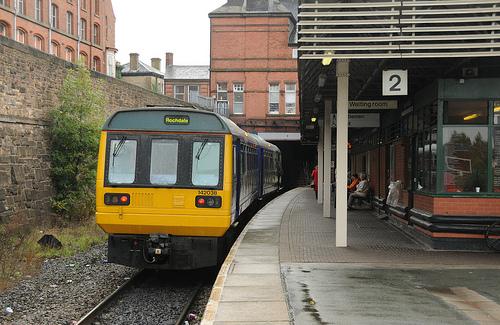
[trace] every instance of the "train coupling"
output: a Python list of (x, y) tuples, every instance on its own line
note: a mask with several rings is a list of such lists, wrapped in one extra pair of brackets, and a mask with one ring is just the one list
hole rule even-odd
[(151, 234), (146, 241), (146, 245), (147, 257), (144, 259), (150, 263), (152, 262), (157, 263), (162, 263), (166, 261), (171, 254), (171, 239), (169, 235), (159, 234)]

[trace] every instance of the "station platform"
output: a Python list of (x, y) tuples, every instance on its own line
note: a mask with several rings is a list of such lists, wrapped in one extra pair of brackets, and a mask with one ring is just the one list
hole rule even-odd
[(373, 211), (348, 211), (348, 248), (335, 248), (335, 209), (332, 209), (332, 218), (323, 218), (321, 206), (314, 200), (314, 192), (309, 188), (297, 188), (283, 194), (266, 205), (249, 223), (233, 246), (217, 277), (202, 321), (202, 325), (259, 324), (487, 324), (500, 324), (500, 254), (492, 252), (459, 252), (430, 250), (387, 222), (380, 220)]

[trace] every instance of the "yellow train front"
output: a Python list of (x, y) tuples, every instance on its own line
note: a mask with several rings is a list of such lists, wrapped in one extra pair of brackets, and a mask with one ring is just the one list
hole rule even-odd
[(108, 262), (142, 268), (179, 269), (193, 269), (217, 265), (223, 258), (235, 225), (241, 213), (256, 200), (280, 188), (281, 156), (277, 147), (238, 128), (232, 121), (214, 113), (191, 109), (167, 108), (147, 108), (117, 112), (107, 120), (101, 135), (96, 186), (96, 222), (108, 235)]

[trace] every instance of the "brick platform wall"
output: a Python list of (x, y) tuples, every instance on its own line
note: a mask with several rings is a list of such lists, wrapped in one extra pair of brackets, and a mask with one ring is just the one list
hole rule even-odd
[[(29, 217), (44, 216), (50, 214), (50, 201), (53, 191), (49, 175), (50, 171), (49, 148), (47, 129), (49, 110), (58, 105), (58, 95), (68, 68), (74, 67), (70, 63), (0, 36), (0, 222), (5, 222), (10, 217), (17, 214)], [(187, 104), (172, 99), (97, 73), (92, 73), (93, 80), (100, 81), (99, 87), (106, 96), (108, 113), (124, 108), (152, 105), (178, 106)]]

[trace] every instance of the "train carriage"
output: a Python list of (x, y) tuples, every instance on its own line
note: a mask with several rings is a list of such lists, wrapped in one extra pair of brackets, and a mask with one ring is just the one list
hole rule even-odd
[(281, 156), (278, 148), (256, 136), (243, 131), (230, 120), (217, 114), (193, 109), (171, 108), (149, 108), (120, 111), (111, 116), (105, 124), (101, 134), (96, 185), (96, 222), (108, 235), (108, 258), (110, 262), (141, 268), (192, 269), (216, 265), (222, 259), (231, 226), (238, 222), (239, 217), (253, 202), (279, 189), (281, 178)]

